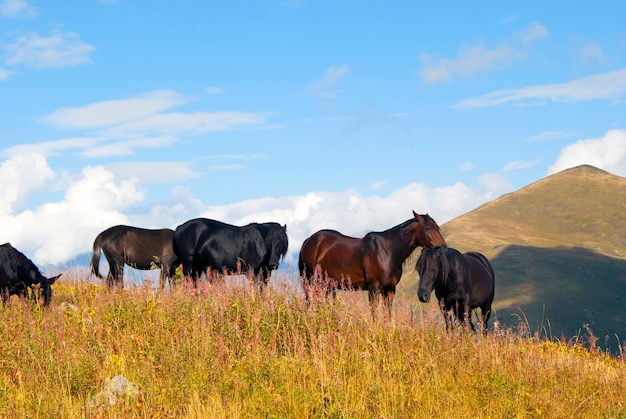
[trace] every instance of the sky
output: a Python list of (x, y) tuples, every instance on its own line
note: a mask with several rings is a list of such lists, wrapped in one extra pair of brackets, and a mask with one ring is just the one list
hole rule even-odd
[(440, 225), (479, 206), (567, 168), (586, 163), (626, 177), (626, 3), (621, 0), (600, 2), (490, 1), (342, 1), (310, 0), (227, 1), (33, 0), (0, 0), (0, 243), (10, 242), (39, 265), (70, 265), (78, 255), (89, 253), (96, 234), (113, 225), (124, 224), (147, 228), (173, 228), (194, 217), (214, 218), (234, 225), (270, 221), (286, 224), (290, 243), (285, 264), (294, 264), (302, 241), (319, 229), (330, 228), (355, 237), (394, 226), (412, 217), (412, 211), (430, 214)]

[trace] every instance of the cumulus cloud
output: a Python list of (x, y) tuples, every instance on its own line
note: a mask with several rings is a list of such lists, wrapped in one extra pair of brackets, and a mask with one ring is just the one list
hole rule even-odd
[(626, 130), (622, 129), (607, 131), (603, 136), (598, 138), (582, 139), (562, 149), (555, 163), (549, 167), (548, 174), (553, 174), (569, 168), (584, 164), (588, 164), (620, 176), (626, 176)]
[[(107, 171), (102, 167), (87, 167), (82, 172), (82, 177), (74, 182), (68, 187), (62, 200), (48, 203), (18, 212), (13, 212), (11, 206), (0, 205), (0, 222), (3, 226), (0, 236), (0, 242), (10, 242), (39, 264), (61, 263), (79, 254), (90, 250), (92, 240), (102, 227), (122, 223), (128, 223), (128, 218), (124, 213), (129, 207), (144, 199), (144, 194), (136, 180), (117, 180), (112, 173)], [(24, 179), (18, 179), (21, 183), (17, 184), (18, 190)], [(5, 203), (6, 195), (0, 199)], [(2, 179), (6, 173), (1, 173)], [(46, 176), (39, 184), (46, 180)]]
[(0, 189), (0, 214), (10, 214), (18, 206), (34, 191), (42, 187), (48, 181), (54, 178), (54, 174), (52, 170), (48, 165), (44, 155), (36, 152), (16, 155), (0, 164), (0, 184), (3, 186)]
[(564, 83), (539, 85), (516, 89), (500, 90), (474, 98), (463, 100), (456, 105), (457, 108), (483, 108), (501, 105), (511, 102), (519, 104), (542, 104), (548, 102), (573, 103), (597, 99), (610, 100), (616, 102), (624, 100), (626, 96), (626, 68), (591, 76)]
[(90, 54), (95, 49), (92, 45), (82, 42), (78, 34), (70, 32), (58, 33), (48, 36), (42, 36), (36, 33), (31, 33), (17, 37), (14, 41), (4, 47), (7, 53), (7, 64), (12, 66), (21, 65), (25, 67), (41, 69), (44, 68), (62, 68), (75, 66), (90, 63)]
[(11, 242), (40, 265), (63, 263), (91, 250), (93, 238), (103, 229), (116, 224), (127, 224), (151, 228), (165, 227), (174, 228), (186, 220), (200, 216), (218, 219), (237, 225), (243, 225), (253, 221), (276, 221), (287, 225), (290, 241), (287, 264), (294, 264), (301, 242), (320, 228), (334, 228), (354, 237), (362, 236), (369, 231), (383, 231), (412, 217), (411, 211), (430, 214), (441, 224), (503, 193), (510, 191), (510, 187), (501, 176), (493, 174), (484, 176), (477, 187), (470, 187), (461, 183), (432, 189), (424, 183), (413, 183), (384, 195), (365, 196), (353, 189), (337, 192), (311, 192), (307, 194), (249, 200), (228, 205), (210, 206), (195, 198), (188, 188), (175, 186), (166, 202), (145, 206), (146, 188), (151, 182), (158, 182), (162, 172), (181, 180), (195, 175), (193, 168), (183, 163), (169, 162), (167, 171), (163, 170), (163, 164), (132, 163), (87, 167), (78, 175), (66, 179), (63, 198), (26, 209), (17, 209), (26, 197), (54, 181), (56, 175), (47, 164), (45, 156), (25, 153), (11, 157), (0, 165), (0, 179), (6, 187), (0, 191), (0, 223), (4, 226), (0, 233), (0, 242)]
[(495, 47), (489, 48), (481, 44), (464, 44), (458, 49), (456, 58), (444, 58), (437, 61), (427, 54), (423, 54), (420, 58), (424, 68), (421, 72), (421, 79), (427, 83), (434, 83), (449, 80), (457, 76), (466, 77), (479, 72), (486, 72), (503, 68), (511, 62), (525, 56), (527, 46), (534, 41), (546, 37), (548, 33), (547, 29), (539, 23), (533, 23), (527, 29), (514, 35), (512, 39), (504, 41)]
[(440, 224), (473, 209), (483, 203), (511, 190), (511, 186), (498, 174), (487, 174), (481, 180), (480, 185), (472, 188), (459, 182), (449, 186), (432, 188), (423, 183), (412, 183), (394, 191), (385, 196), (363, 196), (357, 191), (351, 189), (335, 193), (323, 192), (313, 192), (303, 195), (251, 200), (229, 205), (210, 207), (203, 211), (200, 216), (218, 219), (237, 225), (242, 225), (255, 221), (276, 221), (287, 226), (290, 241), (287, 262), (295, 266), (298, 251), (303, 241), (317, 230), (324, 228), (336, 229), (350, 236), (361, 237), (370, 231), (383, 231), (412, 217), (412, 210), (421, 213), (428, 213)]

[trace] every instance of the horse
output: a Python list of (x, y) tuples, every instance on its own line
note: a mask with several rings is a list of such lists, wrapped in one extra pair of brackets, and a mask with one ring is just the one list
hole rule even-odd
[(253, 273), (254, 281), (262, 286), (266, 285), (272, 271), (278, 269), (279, 264), (286, 254), (288, 246), (288, 238), (286, 232), (286, 227), (274, 222), (264, 223), (252, 223), (241, 227), (206, 218), (196, 218), (179, 225), (175, 230), (173, 238), (174, 251), (181, 261), (184, 277), (190, 277), (195, 285), (203, 273), (210, 269), (220, 272), (241, 273)]
[(62, 275), (60, 274), (49, 278), (42, 275), (38, 267), (27, 257), (9, 243), (0, 245), (0, 292), (3, 303), (7, 303), (11, 295), (17, 295), (27, 298), (29, 295), (29, 289), (32, 290), (31, 296), (35, 298), (34, 285), (39, 285), (39, 291), (45, 306), (49, 305), (52, 295), (51, 285)]
[(266, 285), (271, 277), (271, 272), (278, 269), (280, 261), (285, 257), (288, 249), (288, 242), (287, 229), (286, 225), (281, 225), (275, 222), (267, 222), (265, 223), (251, 223), (248, 225), (257, 229), (262, 235), (266, 248), (267, 252), (260, 264), (259, 273), (259, 277), (263, 285)]
[(92, 273), (99, 278), (103, 278), (99, 271), (100, 253), (103, 252), (109, 264), (109, 270), (106, 280), (107, 288), (113, 288), (116, 284), (119, 288), (123, 286), (123, 270), (125, 264), (133, 268), (141, 270), (148, 270), (157, 268), (161, 269), (158, 286), (159, 290), (164, 289), (166, 278), (172, 286), (176, 268), (181, 264), (173, 249), (173, 237), (174, 231), (170, 229), (147, 229), (124, 225), (116, 225), (105, 230), (98, 234), (93, 243), (93, 250), (91, 262)]
[(472, 312), (479, 307), (482, 313), (479, 319), (481, 330), (486, 333), (491, 312), (491, 308), (494, 297), (495, 283), (495, 274), (492, 266), (488, 259), (482, 254), (475, 252), (462, 253), (455, 249), (444, 247), (438, 247), (433, 249), (423, 249), (421, 254), (416, 263), (416, 269), (420, 275), (419, 286), (417, 292), (419, 300), (424, 303), (429, 302), (433, 288), (438, 301), (448, 330), (454, 327), (454, 320), (465, 326), (470, 326), (472, 330), (476, 330), (471, 319)]
[(371, 304), (381, 295), (390, 310), (397, 285), (401, 279), (403, 263), (418, 246), (434, 247), (447, 245), (436, 222), (427, 214), (421, 215), (413, 211), (413, 218), (382, 232), (370, 232), (362, 238), (353, 238), (334, 230), (321, 230), (313, 234), (303, 242), (299, 255), (298, 265), (306, 298), (309, 299), (312, 281), (316, 276), (316, 270), (325, 277), (324, 287), (327, 295), (335, 292), (342, 282), (350, 288), (367, 290)]

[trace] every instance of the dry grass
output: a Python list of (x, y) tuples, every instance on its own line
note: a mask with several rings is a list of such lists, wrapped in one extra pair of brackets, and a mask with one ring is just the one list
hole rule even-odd
[[(446, 333), (436, 311), (419, 316), (407, 305), (397, 303), (390, 320), (381, 307), (373, 313), (360, 294), (348, 292), (335, 299), (315, 299), (310, 306), (292, 286), (270, 287), (261, 293), (246, 283), (210, 284), (204, 282), (196, 289), (183, 285), (156, 295), (148, 285), (109, 293), (103, 286), (68, 278), (55, 285), (52, 305), (44, 309), (33, 303), (15, 298), (0, 310), (0, 417), (61, 418), (104, 417), (110, 418), (291, 417), (353, 418), (358, 417), (392, 418), (449, 417), (465, 418), (560, 417), (626, 417), (626, 364), (601, 352), (566, 343), (538, 339), (518, 330), (497, 330), (485, 336), (468, 333)], [(89, 406), (105, 379), (123, 375), (141, 389), (138, 397), (125, 397), (114, 405)]]

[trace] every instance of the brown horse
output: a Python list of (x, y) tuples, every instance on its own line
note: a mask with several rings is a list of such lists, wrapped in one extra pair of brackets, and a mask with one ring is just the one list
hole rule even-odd
[(91, 264), (93, 274), (102, 279), (99, 270), (100, 256), (101, 250), (109, 264), (109, 270), (106, 280), (106, 285), (110, 288), (123, 286), (123, 270), (125, 265), (140, 270), (148, 270), (156, 268), (161, 269), (158, 287), (159, 291), (164, 288), (166, 279), (169, 279), (171, 286), (177, 268), (181, 263), (173, 249), (173, 239), (174, 231), (168, 228), (155, 230), (123, 225), (118, 225), (109, 228), (100, 233), (94, 240)]
[(414, 217), (383, 232), (370, 232), (361, 239), (346, 236), (334, 230), (321, 230), (315, 233), (304, 241), (300, 251), (298, 264), (306, 297), (309, 298), (310, 288), (313, 279), (318, 276), (314, 274), (319, 268), (319, 274), (324, 276), (326, 293), (334, 293), (336, 289), (344, 283), (351, 288), (367, 290), (370, 302), (374, 302), (381, 295), (390, 308), (401, 276), (403, 263), (418, 246), (429, 247), (446, 246), (445, 241), (436, 222), (427, 214), (421, 215), (413, 212)]

